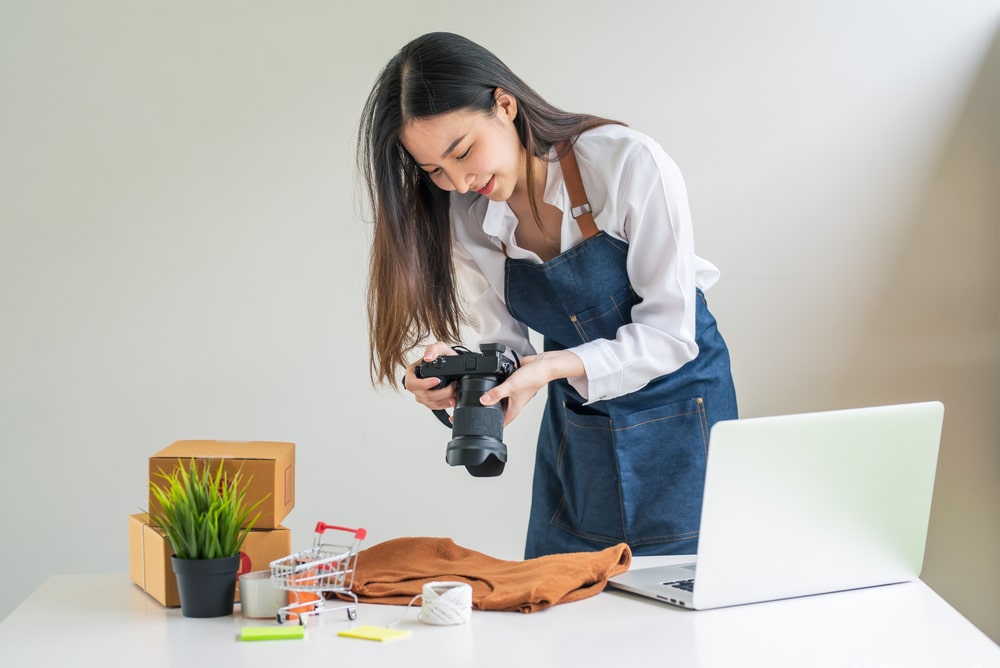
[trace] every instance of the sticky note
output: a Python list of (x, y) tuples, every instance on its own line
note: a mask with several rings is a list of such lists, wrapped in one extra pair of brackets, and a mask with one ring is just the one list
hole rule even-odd
[(300, 639), (304, 637), (305, 631), (305, 627), (300, 625), (293, 625), (289, 626), (273, 626), (251, 627), (242, 627), (240, 639), (246, 641), (291, 639)]
[(337, 636), (356, 638), (377, 641), (388, 642), (401, 639), (410, 635), (410, 631), (406, 630), (399, 630), (368, 625), (364, 625), (351, 629), (340, 631)]

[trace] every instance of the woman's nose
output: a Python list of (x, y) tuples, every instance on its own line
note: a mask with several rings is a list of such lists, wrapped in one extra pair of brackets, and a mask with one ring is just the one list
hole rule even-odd
[(458, 172), (452, 177), (450, 177), (452, 182), (455, 187), (456, 191), (462, 194), (467, 193), (473, 183), (474, 175), (462, 172)]

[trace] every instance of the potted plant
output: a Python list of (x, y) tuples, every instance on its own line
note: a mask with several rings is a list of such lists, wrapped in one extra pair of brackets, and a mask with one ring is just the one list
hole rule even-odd
[(252, 514), (266, 497), (249, 504), (246, 498), (246, 488), (240, 470), (230, 477), (225, 473), (222, 461), (214, 473), (207, 461), (200, 465), (192, 458), (186, 467), (182, 461), (170, 472), (159, 471), (155, 475), (159, 480), (150, 481), (150, 489), (160, 507), (151, 517), (163, 530), (173, 549), (172, 564), (177, 581), (183, 615), (187, 617), (216, 617), (232, 614), (241, 546), (262, 513)]

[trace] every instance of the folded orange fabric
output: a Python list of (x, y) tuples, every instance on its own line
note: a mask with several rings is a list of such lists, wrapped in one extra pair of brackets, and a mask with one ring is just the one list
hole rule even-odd
[(623, 543), (597, 552), (584, 552), (550, 555), (522, 561), (501, 560), (457, 545), (449, 538), (405, 537), (382, 542), (358, 553), (352, 590), (362, 602), (406, 605), (422, 591), (423, 585), (435, 581), (467, 582), (472, 588), (473, 607), (482, 610), (533, 612), (558, 604), (584, 599), (603, 591), (609, 578), (627, 570), (631, 562), (631, 552), (627, 544)]

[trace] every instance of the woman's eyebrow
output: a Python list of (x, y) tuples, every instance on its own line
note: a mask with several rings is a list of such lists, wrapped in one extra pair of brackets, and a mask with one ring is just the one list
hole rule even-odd
[(441, 156), (442, 159), (446, 158), (455, 148), (467, 135), (463, 134), (452, 142)]
[[(446, 158), (455, 148), (462, 140), (464, 140), (467, 135), (468, 134), (464, 134), (452, 141), (441, 156), (441, 160), (442, 159)], [(417, 163), (419, 167), (424, 167), (430, 165), (430, 163)]]

